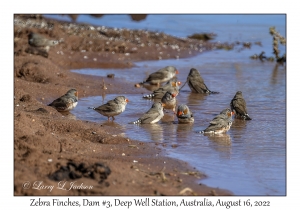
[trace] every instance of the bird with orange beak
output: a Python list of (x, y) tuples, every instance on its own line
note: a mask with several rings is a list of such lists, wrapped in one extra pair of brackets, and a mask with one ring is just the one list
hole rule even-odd
[(162, 97), (161, 101), (164, 105), (165, 103), (164, 109), (171, 109), (174, 113), (175, 114), (176, 114), (175, 109), (177, 102), (176, 97), (178, 94), (178, 92), (173, 90), (174, 91), (167, 91), (163, 97)]
[(95, 108), (96, 107), (90, 107), (93, 109), (97, 112), (104, 116), (108, 117), (108, 122), (110, 117), (112, 117), (112, 120), (115, 120), (114, 116), (118, 115), (125, 111), (126, 106), (129, 101), (125, 96), (119, 96), (112, 100), (109, 100), (107, 103)]
[(178, 123), (180, 124), (193, 123), (194, 121), (193, 113), (192, 113), (187, 105), (183, 104), (179, 105), (177, 109), (177, 113)]

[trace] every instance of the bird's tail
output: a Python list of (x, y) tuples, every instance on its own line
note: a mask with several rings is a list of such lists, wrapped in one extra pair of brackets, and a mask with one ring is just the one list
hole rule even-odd
[(204, 134), (205, 133), (203, 129), (202, 131), (195, 132), (197, 133)]
[(209, 91), (209, 94), (219, 94), (221, 92), (213, 91)]
[(139, 119), (138, 120), (128, 123), (130, 124), (141, 124), (141, 120)]
[(152, 92), (151, 94), (145, 95), (142, 97), (146, 99), (151, 99), (155, 96)]
[(245, 116), (245, 120), (252, 120), (252, 118), (249, 118), (251, 117), (247, 114), (245, 114), (244, 118)]

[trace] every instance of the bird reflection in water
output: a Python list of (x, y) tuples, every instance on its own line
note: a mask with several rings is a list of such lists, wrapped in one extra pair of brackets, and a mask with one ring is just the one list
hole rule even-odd
[(192, 105), (200, 105), (204, 99), (209, 95), (207, 94), (202, 94), (192, 93), (192, 92), (188, 95), (187, 99), (187, 101), (188, 99), (187, 104)]
[(175, 116), (173, 112), (170, 110), (164, 110), (164, 115), (162, 119), (163, 124), (164, 123), (173, 122), (175, 120)]
[(242, 120), (236, 119), (238, 120), (233, 120), (232, 124), (231, 129), (240, 130), (244, 130), (244, 129), (246, 126), (248, 122), (244, 120)]
[(244, 120), (234, 119), (236, 120), (233, 120), (231, 128), (231, 134), (234, 139), (235, 139), (235, 143), (242, 143), (243, 141), (243, 137), (246, 133), (246, 127), (248, 122)]
[(204, 134), (204, 136), (207, 136), (211, 143), (210, 145), (212, 148), (220, 153), (220, 155), (224, 156), (224, 158), (226, 158), (230, 159), (231, 155), (231, 138), (229, 134), (225, 133), (220, 133), (222, 134)]
[(193, 126), (194, 124), (193, 123), (183, 124), (178, 124), (176, 121), (177, 125), (177, 139), (186, 140), (188, 140), (191, 132), (192, 132)]
[(155, 124), (139, 124), (135, 125), (138, 126), (142, 128), (148, 133), (150, 134), (150, 136), (151, 140), (156, 141), (163, 141), (164, 139), (163, 127), (158, 123), (153, 123)]
[(120, 129), (120, 130), (125, 129), (125, 126), (121, 125), (122, 124), (117, 123), (114, 121), (107, 121), (107, 120), (100, 125), (104, 126), (108, 126), (113, 128)]

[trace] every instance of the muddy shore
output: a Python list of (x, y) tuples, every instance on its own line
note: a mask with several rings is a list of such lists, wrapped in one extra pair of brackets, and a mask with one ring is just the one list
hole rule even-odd
[[(77, 88), (80, 97), (103, 95), (102, 79), (105, 79), (108, 88), (104, 93), (109, 94), (144, 93), (144, 88), (135, 88), (133, 83), (119, 79), (117, 74), (114, 79), (82, 75), (70, 72), (70, 69), (91, 68), (127, 68), (133, 66), (135, 61), (180, 58), (190, 56), (212, 49), (222, 47), (222, 44), (174, 37), (162, 33), (139, 30), (118, 29), (57, 21), (46, 19), (40, 16), (29, 15), (23, 16), (15, 15), (14, 20), (14, 195), (207, 195), (233, 195), (230, 191), (216, 188), (212, 188), (199, 183), (205, 175), (184, 162), (164, 156), (164, 146), (170, 146), (157, 143), (146, 143), (119, 136), (113, 135), (107, 126), (91, 122), (77, 120), (61, 114), (47, 104), (65, 93), (72, 88)], [(39, 33), (48, 38), (59, 40), (59, 44), (51, 47), (48, 52), (43, 49), (37, 49), (28, 45), (28, 35), (32, 32)], [(63, 190), (56, 187), (62, 181), (66, 184), (65, 188), (71, 188), (70, 183), (75, 181), (77, 185), (86, 186), (77, 189)], [(26, 181), (30, 181), (30, 186), (23, 186)], [(55, 186), (51, 191), (47, 186)]]

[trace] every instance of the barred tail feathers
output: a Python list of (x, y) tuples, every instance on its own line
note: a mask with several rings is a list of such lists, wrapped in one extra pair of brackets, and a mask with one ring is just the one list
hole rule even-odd
[(249, 118), (251, 117), (247, 114), (244, 116), (246, 120), (252, 120), (252, 118)]
[(206, 132), (203, 130), (201, 131), (195, 132), (197, 133), (204, 134)]
[(141, 124), (141, 120), (139, 119), (138, 120), (128, 123), (130, 124)]
[(142, 97), (148, 99), (151, 99), (155, 96), (152, 92), (151, 94), (145, 95)]

